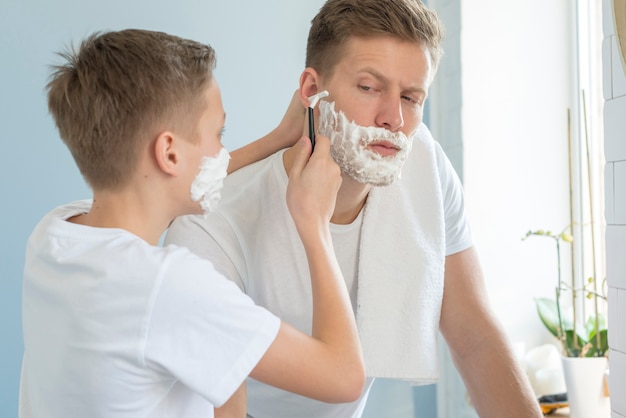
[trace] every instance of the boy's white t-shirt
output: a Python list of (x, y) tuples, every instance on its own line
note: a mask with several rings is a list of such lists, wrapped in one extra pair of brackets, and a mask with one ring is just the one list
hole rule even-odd
[(25, 349), (20, 388), (20, 417), (213, 417), (213, 407), (222, 405), (242, 383), (276, 337), (280, 324), (279, 318), (255, 304), (234, 284), (215, 271), (211, 263), (178, 246), (154, 247), (123, 229), (95, 228), (69, 223), (66, 219), (89, 210), (91, 201), (80, 201), (56, 209), (46, 216), (35, 229), (28, 241), (24, 274), (23, 303), (23, 325)]

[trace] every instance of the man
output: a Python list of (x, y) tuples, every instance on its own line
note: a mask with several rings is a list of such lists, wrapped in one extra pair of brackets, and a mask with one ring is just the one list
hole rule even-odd
[[(475, 406), (481, 416), (541, 417), (541, 413), (528, 383), (488, 305), (482, 274), (464, 213), (461, 185), (448, 160), (421, 121), (425, 101), (441, 55), (442, 28), (435, 14), (417, 0), (328, 0), (313, 20), (308, 39), (306, 68), (300, 78), (301, 100), (306, 107), (308, 97), (326, 89), (331, 94), (319, 103), (317, 131), (331, 139), (331, 154), (342, 169), (343, 179), (331, 221), (332, 240), (354, 305), (369, 380), (360, 399), (350, 404), (329, 405), (282, 392), (248, 379), (248, 414), (254, 418), (281, 417), (360, 417), (374, 377), (398, 378), (424, 384), (438, 380), (436, 341), (439, 330), (445, 338)], [(216, 215), (206, 221), (196, 217), (179, 219), (171, 226), (167, 241), (185, 245), (202, 256), (211, 258), (217, 269), (230, 277), (254, 300), (302, 330), (310, 333), (310, 311), (306, 261), (282, 201), (294, 151), (288, 149), (228, 177), (224, 199)]]

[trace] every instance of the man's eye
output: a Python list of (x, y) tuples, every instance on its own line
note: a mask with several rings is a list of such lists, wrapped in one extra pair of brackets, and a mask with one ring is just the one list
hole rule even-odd
[(361, 90), (366, 91), (370, 91), (371, 89), (371, 87), (363, 85), (360, 85), (358, 86)]
[(413, 105), (422, 105), (423, 103), (423, 99), (420, 98), (418, 99), (408, 96), (403, 96), (405, 95), (401, 96), (402, 99)]

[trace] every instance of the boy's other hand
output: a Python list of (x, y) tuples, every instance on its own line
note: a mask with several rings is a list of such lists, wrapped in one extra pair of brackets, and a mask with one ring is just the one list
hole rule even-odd
[(280, 148), (285, 148), (293, 146), (302, 135), (306, 126), (305, 125), (306, 109), (302, 104), (300, 100), (299, 90), (295, 90), (288, 107), (282, 119), (276, 129), (279, 134), (277, 138), (281, 143)]

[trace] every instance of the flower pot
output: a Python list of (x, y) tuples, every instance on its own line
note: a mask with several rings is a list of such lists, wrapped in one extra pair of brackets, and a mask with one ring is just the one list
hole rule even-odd
[(577, 357), (562, 357), (563, 369), (567, 392), (571, 418), (610, 418), (610, 403), (609, 398), (605, 393), (604, 379), (607, 368), (607, 357), (601, 357), (575, 358)]

